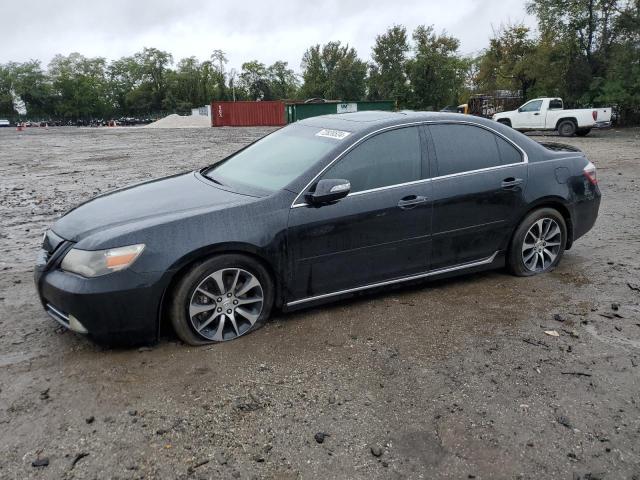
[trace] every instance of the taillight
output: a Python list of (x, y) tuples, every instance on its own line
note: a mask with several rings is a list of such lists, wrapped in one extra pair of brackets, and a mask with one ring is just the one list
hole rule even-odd
[(597, 110), (593, 110), (595, 111), (592, 111), (592, 116), (594, 121), (597, 121), (598, 114)]
[(592, 185), (596, 185), (597, 183), (596, 166), (592, 163), (590, 162), (584, 167), (583, 172), (584, 176), (587, 178)]

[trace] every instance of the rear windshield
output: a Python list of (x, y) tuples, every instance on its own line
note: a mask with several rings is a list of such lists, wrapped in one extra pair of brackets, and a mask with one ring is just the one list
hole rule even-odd
[(233, 187), (247, 187), (261, 191), (271, 192), (279, 190), (286, 186), (312, 166), (331, 150), (335, 148), (349, 136), (349, 132), (341, 132), (337, 135), (332, 131), (319, 128), (295, 124), (283, 128), (267, 136), (220, 163), (215, 165), (203, 172), (205, 176), (222, 185)]

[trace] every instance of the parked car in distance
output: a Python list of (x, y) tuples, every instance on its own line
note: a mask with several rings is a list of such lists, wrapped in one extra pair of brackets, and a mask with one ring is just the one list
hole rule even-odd
[(194, 345), (231, 340), (259, 328), (274, 309), (291, 310), (401, 283), (507, 266), (514, 275), (529, 276), (554, 270), (566, 249), (595, 225), (600, 199), (595, 167), (577, 148), (556, 144), (542, 145), (512, 129), (486, 119), (450, 113), (398, 113), (370, 111), (309, 118), (284, 127), (219, 162), (198, 171), (170, 176), (103, 194), (69, 211), (46, 232), (35, 270), (35, 283), (46, 312), (65, 327), (87, 334), (101, 343), (148, 342), (157, 339), (162, 318), (168, 318), (181, 340)]
[(0, 127), (9, 127), (10, 125), (10, 124), (9, 120), (5, 119), (0, 119)]
[(497, 113), (491, 119), (520, 131), (532, 131), (553, 130), (566, 137), (575, 135), (585, 136), (600, 122), (610, 125), (611, 117), (611, 108), (601, 109), (576, 109), (564, 110), (562, 98), (548, 98), (544, 97), (528, 101), (516, 110)]

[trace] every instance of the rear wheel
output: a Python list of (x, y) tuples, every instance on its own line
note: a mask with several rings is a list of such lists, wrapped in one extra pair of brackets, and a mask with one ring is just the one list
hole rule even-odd
[(565, 137), (569, 137), (573, 136), (576, 132), (577, 128), (575, 123), (571, 120), (563, 120), (558, 126), (558, 131), (559, 135)]
[(267, 271), (258, 261), (244, 255), (228, 254), (210, 258), (194, 265), (178, 282), (172, 294), (169, 314), (175, 331), (179, 338), (190, 345), (200, 345), (232, 340), (261, 327), (268, 318), (273, 304), (274, 294), (273, 283)]
[(583, 137), (589, 134), (591, 130), (592, 129), (583, 129), (576, 131), (576, 135), (580, 137)]
[(517, 228), (510, 245), (508, 255), (508, 268), (515, 276), (530, 276), (551, 271), (558, 265), (565, 249), (567, 234), (566, 222), (563, 217), (557, 210), (550, 208), (542, 208), (527, 215)]

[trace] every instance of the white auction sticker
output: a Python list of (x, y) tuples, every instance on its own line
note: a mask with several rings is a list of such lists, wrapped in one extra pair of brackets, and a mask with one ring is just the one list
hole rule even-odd
[(341, 140), (345, 138), (350, 135), (351, 132), (342, 131), (329, 129), (324, 129), (315, 134), (317, 135), (315, 136), (330, 138), (334, 139)]

